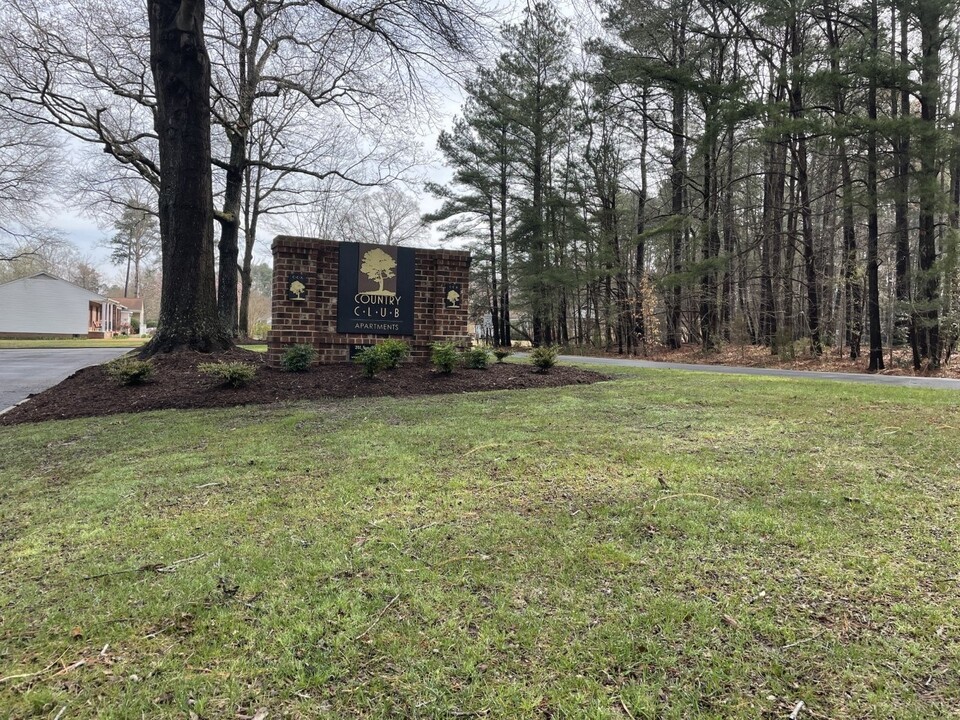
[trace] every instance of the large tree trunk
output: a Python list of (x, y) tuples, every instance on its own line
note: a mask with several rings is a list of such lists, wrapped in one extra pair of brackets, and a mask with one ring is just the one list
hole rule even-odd
[[(674, 274), (673, 287), (666, 292), (667, 328), (666, 344), (672, 349), (678, 349), (682, 343), (682, 286), (679, 276), (682, 267), (683, 249), (683, 242), (685, 235), (684, 198), (684, 187), (686, 171), (685, 118), (686, 90), (678, 80), (672, 86), (672, 122), (671, 126), (672, 144), (670, 179), (671, 191), (671, 222), (673, 226), (671, 234), (671, 259), (670, 272)], [(673, 62), (676, 69), (685, 65), (685, 37), (686, 21), (684, 17), (679, 23), (679, 31), (673, 39)]]
[[(944, 313), (945, 317), (953, 317), (956, 311), (960, 280), (958, 276), (958, 242), (960, 242), (960, 85), (954, 89), (954, 108), (953, 106), (951, 149), (949, 156), (950, 172), (950, 194), (949, 231), (945, 239), (946, 251)], [(943, 362), (948, 363), (955, 350), (960, 334), (955, 323), (951, 322), (941, 341), (943, 348)], [(957, 60), (957, 74), (953, 77), (960, 77), (960, 40), (954, 34), (952, 51)]]
[(149, 355), (185, 347), (205, 352), (226, 349), (232, 344), (220, 325), (216, 306), (213, 242), (213, 211), (210, 139), (210, 67), (203, 36), (204, 6), (202, 0), (148, 0), (151, 60), (156, 96), (155, 124), (158, 137), (160, 164), (159, 216), (163, 272), (160, 309), (157, 333), (141, 354)]
[(778, 342), (790, 347), (792, 352), (793, 344), (797, 336), (797, 325), (801, 314), (796, 312), (795, 281), (795, 270), (797, 251), (799, 247), (798, 236), (799, 203), (797, 189), (796, 151), (791, 137), (790, 144), (790, 162), (787, 174), (789, 181), (789, 204), (786, 214), (786, 227), (780, 272), (774, 276), (778, 283), (780, 302), (779, 316), (781, 324), (781, 330)]
[(645, 219), (648, 181), (647, 166), (647, 156), (649, 136), (649, 119), (647, 114), (648, 90), (645, 86), (641, 96), (641, 116), (640, 177), (640, 187), (636, 194), (636, 237), (635, 248), (634, 331), (636, 340), (645, 356), (647, 349), (647, 330), (644, 318), (645, 309), (644, 304), (645, 250)]
[(820, 311), (816, 269), (810, 193), (809, 188), (807, 142), (806, 132), (803, 128), (804, 107), (803, 88), (803, 77), (806, 69), (802, 67), (803, 46), (798, 19), (794, 15), (790, 34), (792, 78), (790, 94), (790, 106), (791, 116), (797, 128), (793, 147), (802, 242), (804, 270), (804, 278), (806, 286), (806, 316), (812, 352), (816, 357), (823, 353), (820, 328)]
[(499, 290), (497, 280), (497, 254), (496, 231), (496, 221), (493, 196), (488, 196), (488, 218), (490, 257), (490, 302), (492, 325), (492, 340), (494, 348), (503, 346), (501, 338), (501, 328), (499, 318)]
[(803, 258), (805, 271), (807, 320), (811, 343), (811, 351), (816, 356), (821, 355), (823, 350), (820, 323), (820, 304), (818, 282), (815, 261), (815, 254), (811, 206), (807, 165), (806, 133), (800, 132), (797, 141), (797, 157), (798, 191), (800, 206), (801, 229), (803, 241)]
[[(912, 298), (910, 271), (911, 261), (910, 238), (908, 211), (910, 176), (910, 85), (909, 76), (908, 13), (901, 8), (899, 21), (900, 31), (899, 63), (900, 71), (899, 75), (900, 91), (894, 94), (892, 109), (895, 117), (899, 99), (899, 120), (894, 137), (894, 152), (896, 160), (894, 180), (894, 232), (896, 240), (895, 311), (895, 325), (901, 337), (892, 338), (893, 342), (901, 344), (906, 340), (914, 350), (916, 345), (910, 307)], [(915, 354), (914, 362), (919, 368), (919, 356)]]
[(500, 307), (501, 341), (506, 348), (511, 346), (509, 278), (508, 233), (508, 178), (509, 164), (507, 158), (508, 148), (507, 127), (504, 123), (501, 129), (499, 167), (500, 171), (499, 184), (500, 260)]
[[(784, 196), (785, 192), (787, 145), (785, 133), (778, 133), (777, 137), (769, 142), (766, 168), (764, 174), (764, 184), (760, 249), (761, 259), (761, 274), (759, 332), (760, 342), (767, 345), (773, 355), (778, 352), (778, 338), (781, 328), (778, 318), (774, 285), (779, 270), (782, 245)], [(786, 95), (786, 88), (772, 64), (769, 68), (771, 87), (767, 98), (771, 115), (768, 122), (772, 125), (782, 122), (782, 115), (775, 108), (782, 103)], [(786, 61), (786, 48), (781, 49), (781, 65)]]
[(239, 332), (245, 336), (250, 336), (251, 326), (249, 317), (250, 295), (252, 288), (252, 269), (253, 251), (257, 235), (257, 229), (260, 212), (260, 190), (261, 174), (258, 168), (255, 181), (252, 170), (249, 165), (245, 168), (244, 175), (245, 199), (244, 204), (245, 226), (245, 237), (243, 261), (240, 270), (240, 279), (241, 287), (239, 313)]
[[(742, 263), (744, 259), (735, 257), (735, 246), (739, 243), (736, 234), (734, 199), (735, 173), (736, 124), (735, 118), (727, 118), (724, 143), (726, 150), (723, 191), (720, 200), (719, 212), (722, 225), (722, 253), (723, 257), (721, 266), (719, 323), (725, 340), (731, 341), (736, 302), (734, 290), (734, 261)], [(733, 63), (731, 82), (737, 84), (740, 80), (739, 62), (740, 58), (739, 40), (734, 40), (732, 63)], [(750, 327), (749, 316), (744, 314), (744, 325), (749, 331)]]
[(646, 189), (644, 183), (636, 194), (637, 213), (635, 226), (636, 230), (635, 252), (634, 327), (635, 338), (646, 355), (647, 336), (644, 318), (644, 310), (643, 284), (645, 273), (645, 221)]
[(237, 289), (238, 281), (239, 237), (240, 217), (247, 143), (246, 132), (230, 132), (231, 153), (226, 172), (226, 180), (222, 213), (219, 219), (221, 230), (218, 246), (219, 254), (217, 300), (219, 317), (225, 333), (234, 337), (239, 334)]
[(846, 150), (846, 141), (842, 136), (839, 140), (839, 149), (842, 184), (843, 222), (843, 252), (845, 340), (849, 351), (849, 357), (855, 361), (860, 356), (862, 337), (862, 284), (857, 274), (858, 253), (855, 224), (853, 183), (849, 160)]
[(703, 181), (703, 214), (702, 265), (699, 312), (702, 347), (704, 351), (717, 350), (719, 338), (719, 321), (717, 299), (717, 285), (716, 264), (720, 249), (720, 237), (717, 224), (716, 213), (717, 208), (716, 141), (714, 126), (715, 119), (710, 117), (714, 110), (709, 104), (705, 104), (705, 119), (709, 129), (705, 134), (703, 145), (704, 176)]
[[(729, 119), (725, 142), (727, 150), (723, 193), (720, 211), (722, 220), (722, 250), (723, 256), (721, 286), (720, 322), (726, 340), (732, 339), (731, 326), (735, 315), (734, 273), (735, 248), (738, 243), (735, 224), (734, 189), (735, 177), (734, 173), (735, 145), (735, 122)], [(748, 315), (744, 313), (744, 324), (753, 336)], [(734, 80), (738, 79), (735, 67)], [(743, 258), (738, 260), (742, 266)]]
[(785, 150), (781, 137), (779, 141), (770, 142), (764, 181), (761, 239), (760, 243), (761, 263), (760, 341), (770, 347), (772, 353), (777, 353), (777, 336), (779, 329), (777, 319), (774, 290), (773, 288), (782, 231), (782, 204), (784, 192), (785, 173), (784, 169), (785, 157)]
[(871, 3), (870, 35), (873, 64), (870, 71), (868, 98), (867, 169), (868, 239), (867, 252), (867, 309), (870, 345), (869, 364), (868, 370), (872, 372), (884, 369), (879, 303), (878, 246), (879, 240), (877, 166), (877, 72), (876, 63), (878, 59), (878, 21), (876, 0)]
[[(243, 267), (238, 269), (239, 248), (242, 202), (246, 185), (248, 207), (250, 174), (248, 170), (249, 133), (253, 123), (254, 102), (259, 81), (259, 74), (257, 57), (264, 19), (261, 9), (256, 9), (254, 27), (248, 32), (246, 25), (248, 15), (245, 10), (239, 18), (242, 26), (238, 47), (238, 112), (234, 122), (225, 126), (230, 146), (230, 154), (227, 166), (222, 211), (220, 218), (219, 265), (217, 298), (219, 315), (225, 331), (233, 337), (250, 334), (248, 326), (250, 257), (255, 234), (247, 233)], [(237, 293), (238, 271), (241, 284), (241, 305), (245, 305), (238, 319)]]
[(546, 275), (547, 263), (544, 212), (545, 192), (545, 157), (546, 153), (544, 133), (545, 129), (544, 110), (539, 105), (539, 96), (538, 103), (534, 110), (532, 125), (533, 142), (532, 173), (532, 190), (531, 223), (533, 272), (532, 327), (534, 346), (549, 345), (551, 336), (547, 292)]
[(931, 0), (922, 0), (918, 5), (918, 17), (921, 36), (920, 95), (921, 121), (918, 126), (918, 141), (919, 170), (916, 176), (919, 195), (918, 276), (916, 291), (914, 322), (917, 344), (918, 370), (925, 359), (931, 368), (937, 368), (940, 362), (939, 313), (940, 292), (938, 271), (935, 266), (937, 258), (936, 235), (936, 215), (940, 192), (938, 185), (938, 131), (936, 123), (940, 91), (940, 48), (942, 41), (940, 26), (942, 6)]

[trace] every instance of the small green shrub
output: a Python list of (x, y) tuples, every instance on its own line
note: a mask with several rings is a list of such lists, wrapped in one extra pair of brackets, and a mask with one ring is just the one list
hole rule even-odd
[(394, 369), (398, 367), (401, 362), (409, 356), (410, 350), (409, 345), (404, 341), (393, 339), (388, 339), (374, 346), (382, 355), (386, 364), (384, 369)]
[(238, 362), (225, 362), (221, 361), (214, 363), (202, 363), (198, 365), (198, 370), (204, 374), (219, 378), (225, 386), (236, 388), (245, 386), (251, 382), (255, 376), (257, 371), (256, 366), (250, 363)]
[(402, 361), (409, 355), (410, 349), (406, 342), (394, 339), (390, 339), (371, 347), (365, 348), (354, 357), (354, 361), (363, 367), (366, 377), (372, 377), (384, 370), (396, 369)]
[(476, 347), (465, 352), (463, 357), (465, 365), (469, 368), (482, 370), (487, 369), (490, 361), (490, 353), (488, 349), (484, 347)]
[(142, 360), (132, 357), (121, 357), (106, 364), (105, 368), (108, 375), (122, 385), (137, 385), (143, 383), (153, 374), (154, 368), (152, 360)]
[(307, 370), (315, 361), (317, 357), (317, 352), (315, 347), (309, 344), (296, 344), (288, 347), (283, 354), (281, 358), (281, 365), (284, 370), (291, 372), (302, 372)]
[(511, 349), (504, 347), (493, 349), (493, 353), (496, 358), (498, 363), (503, 363), (506, 357), (508, 357), (511, 353)]
[(432, 348), (431, 361), (437, 371), (444, 374), (448, 374), (453, 372), (459, 358), (458, 352), (456, 346), (451, 342), (439, 342), (433, 344)]
[(559, 351), (559, 347), (555, 346), (541, 346), (533, 349), (530, 354), (531, 363), (536, 367), (536, 372), (545, 372), (556, 364)]
[(388, 368), (389, 359), (387, 353), (382, 350), (380, 345), (370, 347), (366, 348), (356, 354), (354, 358), (354, 362), (362, 366), (365, 376), (372, 378), (381, 371)]

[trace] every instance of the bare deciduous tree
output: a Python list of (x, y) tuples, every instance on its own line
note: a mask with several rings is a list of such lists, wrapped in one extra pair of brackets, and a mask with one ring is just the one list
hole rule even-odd
[(362, 194), (348, 209), (342, 222), (341, 239), (356, 242), (375, 243), (389, 245), (400, 245), (422, 239), (426, 234), (426, 225), (422, 222), (419, 201), (411, 194), (392, 186), (388, 186)]
[(10, 263), (42, 252), (57, 242), (58, 238), (39, 218), (46, 207), (60, 170), (59, 144), (49, 129), (43, 126), (20, 123), (14, 115), (0, 107), (0, 262)]

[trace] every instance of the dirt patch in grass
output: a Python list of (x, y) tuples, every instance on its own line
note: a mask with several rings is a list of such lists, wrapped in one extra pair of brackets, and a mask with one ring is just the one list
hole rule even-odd
[[(531, 366), (508, 363), (491, 365), (487, 370), (460, 369), (449, 375), (438, 374), (431, 367), (411, 363), (366, 379), (359, 367), (347, 363), (316, 366), (306, 372), (290, 373), (267, 367), (261, 354), (237, 348), (214, 355), (183, 351), (154, 357), (155, 370), (150, 380), (141, 385), (121, 386), (106, 373), (103, 366), (85, 367), (54, 387), (32, 396), (26, 401), (0, 417), (0, 425), (167, 409), (215, 408), (249, 404), (264, 404), (284, 401), (340, 398), (427, 395), (509, 389), (540, 388), (592, 383), (607, 379), (606, 375), (574, 367), (556, 366), (546, 373), (536, 373)], [(197, 365), (218, 360), (247, 362), (257, 365), (257, 376), (247, 387), (225, 388), (218, 379), (198, 372)]]

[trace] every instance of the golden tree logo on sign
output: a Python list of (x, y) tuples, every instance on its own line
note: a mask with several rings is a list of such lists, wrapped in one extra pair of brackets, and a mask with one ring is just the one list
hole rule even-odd
[(408, 248), (364, 244), (344, 243), (340, 246), (337, 300), (337, 329), (339, 333), (403, 335), (414, 335), (413, 313), (415, 290), (415, 250)]
[(448, 309), (458, 309), (461, 307), (462, 297), (462, 288), (460, 283), (449, 283), (444, 286), (444, 307)]
[[(396, 297), (396, 274), (397, 262), (394, 256), (378, 247), (364, 253), (359, 270), (360, 274), (360, 281), (357, 286), (360, 294), (391, 297)], [(371, 290), (364, 287), (366, 280), (377, 284), (377, 289)]]
[(301, 273), (289, 273), (287, 281), (287, 292), (286, 296), (288, 300), (295, 301), (305, 301), (307, 298), (307, 293), (306, 276)]

